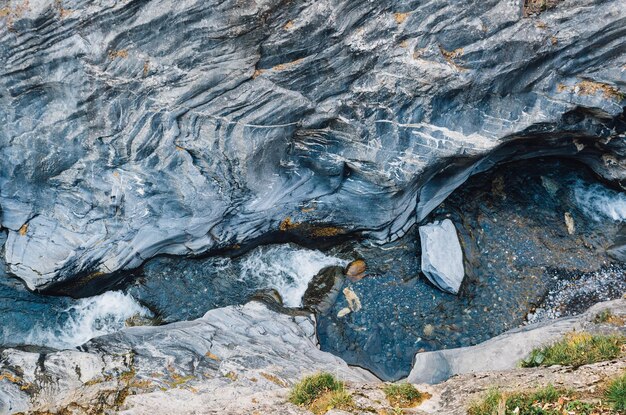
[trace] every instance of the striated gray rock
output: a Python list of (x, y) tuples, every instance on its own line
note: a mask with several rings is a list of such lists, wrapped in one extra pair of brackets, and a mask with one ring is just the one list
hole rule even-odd
[(272, 311), (260, 303), (252, 302), (240, 307), (229, 307), (209, 311), (200, 319), (157, 327), (132, 327), (112, 335), (96, 338), (80, 347), (80, 351), (61, 351), (47, 354), (6, 349), (0, 353), (0, 414), (29, 410), (55, 412), (82, 407), (97, 413), (96, 409), (118, 411), (131, 414), (156, 413), (215, 413), (235, 403), (248, 403), (252, 414), (255, 397), (272, 394), (285, 388), (305, 375), (320, 371), (328, 371), (343, 379), (359, 382), (376, 382), (377, 378), (364, 370), (349, 367), (339, 358), (319, 350), (315, 340), (313, 319), (307, 315), (290, 316)]
[(422, 271), (431, 282), (442, 290), (453, 294), (457, 294), (465, 275), (463, 263), (463, 254), (455, 226), (450, 219), (446, 219), (440, 222), (436, 222), (419, 227), (419, 231), (421, 246), (421, 267)]
[(614, 315), (622, 316), (626, 315), (626, 300), (620, 299), (597, 304), (579, 316), (569, 317), (535, 324), (512, 330), (475, 346), (416, 354), (411, 372), (407, 378), (410, 383), (438, 383), (446, 380), (455, 375), (465, 374), (489, 371), (499, 371), (513, 369), (535, 348), (549, 344), (559, 339), (568, 332), (575, 331), (606, 332), (618, 332), (626, 335), (626, 328), (621, 327), (598, 325), (594, 320), (598, 313), (608, 309)]
[(277, 0), (243, 1), (157, 0), (143, 1), (15, 0), (3, 6), (0, 21), (0, 225), (8, 230), (5, 255), (10, 272), (22, 278), (30, 288), (49, 289), (80, 276), (95, 282), (100, 274), (136, 267), (157, 254), (192, 255), (252, 242), (275, 232), (292, 233), (305, 228), (309, 238), (325, 238), (356, 231), (380, 243), (396, 239), (424, 217), (469, 176), (502, 161), (550, 154), (581, 159), (607, 180), (624, 180), (624, 118), (626, 11), (621, 0), (567, 0), (540, 14), (524, 18), (523, 1), (488, 0), (472, 3), (432, 1), (358, 2), (347, 0), (309, 0), (287, 3)]

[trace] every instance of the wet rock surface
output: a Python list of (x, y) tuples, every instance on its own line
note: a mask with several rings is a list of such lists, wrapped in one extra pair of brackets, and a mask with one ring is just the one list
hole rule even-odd
[(625, 55), (623, 47), (626, 13), (621, 0), (580, 0), (563, 2), (539, 15), (524, 14), (522, 1), (489, 0), (471, 4), (438, 1), (370, 2), (330, 0), (287, 3), (277, 0), (255, 2), (182, 0), (118, 1), (34, 0), (12, 2), (2, 9), (0, 29), (0, 186), (1, 226), (8, 230), (5, 255), (10, 271), (33, 288), (59, 289), (59, 285), (77, 280), (100, 284), (102, 274), (136, 267), (157, 254), (191, 255), (236, 247), (275, 234), (304, 232), (309, 239), (326, 239), (356, 232), (377, 242), (396, 240), (422, 219), (470, 175), (487, 169), (499, 161), (553, 154), (579, 158), (608, 180), (623, 180)]
[[(598, 180), (584, 166), (564, 161), (547, 159), (537, 163), (533, 161), (513, 163), (474, 177), (452, 194), (426, 221), (449, 219), (459, 224), (458, 230), (465, 257), (466, 278), (458, 296), (441, 292), (420, 274), (420, 246), (416, 229), (397, 242), (378, 247), (363, 243), (337, 246), (330, 251), (333, 255), (365, 258), (368, 265), (368, 279), (346, 283), (360, 298), (362, 309), (338, 319), (337, 314), (348, 302), (341, 294), (331, 313), (319, 318), (318, 327), (322, 349), (338, 354), (349, 363), (366, 367), (384, 379), (399, 379), (407, 374), (415, 353), (474, 345), (525, 323), (528, 314), (544, 308), (554, 317), (579, 313), (599, 299), (619, 298), (626, 283), (626, 274), (623, 265), (613, 264), (606, 252), (621, 228), (620, 221), (607, 216), (595, 218), (588, 216), (586, 205), (581, 205), (580, 192), (592, 188)], [(548, 296), (567, 285), (586, 284), (577, 277), (594, 274), (607, 284), (587, 284), (587, 289), (576, 294), (570, 291), (567, 299), (556, 304)], [(576, 225), (576, 232), (570, 236), (564, 218), (564, 212), (569, 212)]]

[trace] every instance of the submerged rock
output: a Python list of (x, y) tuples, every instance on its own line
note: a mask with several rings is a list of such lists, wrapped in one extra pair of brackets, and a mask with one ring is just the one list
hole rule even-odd
[(440, 222), (437, 222), (419, 227), (419, 231), (422, 251), (421, 263), (422, 271), (431, 282), (439, 288), (450, 293), (457, 294), (461, 285), (465, 274), (463, 264), (463, 254), (455, 227), (451, 220), (446, 219)]

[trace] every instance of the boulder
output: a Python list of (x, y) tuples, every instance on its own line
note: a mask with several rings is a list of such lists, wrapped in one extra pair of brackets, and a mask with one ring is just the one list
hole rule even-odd
[(454, 224), (448, 218), (440, 222), (435, 222), (431, 224), (420, 226), (419, 231), (421, 243), (422, 254), (421, 263), (422, 271), (433, 284), (442, 290), (453, 294), (457, 294), (464, 277), (463, 258), (463, 254), (456, 230)]
[(325, 315), (332, 307), (336, 301), (344, 282), (345, 278), (343, 272), (343, 268), (339, 266), (329, 266), (319, 271), (310, 282), (302, 300), (303, 306)]
[(363, 259), (358, 259), (351, 262), (346, 266), (345, 274), (352, 282), (358, 281), (365, 277), (365, 273), (367, 268), (366, 263)]

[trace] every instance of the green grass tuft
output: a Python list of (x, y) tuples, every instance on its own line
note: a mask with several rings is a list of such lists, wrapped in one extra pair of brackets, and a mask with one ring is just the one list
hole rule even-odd
[(294, 404), (302, 406), (308, 406), (314, 401), (322, 395), (328, 392), (344, 391), (344, 383), (335, 379), (334, 376), (328, 373), (319, 373), (303, 378), (301, 381), (294, 385), (289, 396), (289, 401)]
[[(489, 390), (483, 399), (472, 404), (468, 409), (468, 415), (507, 415), (511, 414), (524, 415), (561, 415), (563, 410), (563, 405), (558, 403), (561, 397), (568, 397), (572, 394), (565, 390), (556, 389), (551, 385), (529, 392), (524, 392), (504, 393), (496, 389)], [(580, 403), (579, 401), (567, 402), (570, 403)]]
[(571, 366), (577, 367), (582, 365), (615, 359), (621, 355), (621, 348), (625, 341), (624, 336), (606, 335), (592, 335), (588, 333), (578, 333), (574, 332), (568, 334), (561, 340), (549, 346), (533, 350), (528, 357), (521, 362), (521, 367), (532, 367), (558, 365)]
[(499, 407), (502, 405), (503, 397), (502, 393), (497, 389), (493, 388), (488, 391), (484, 397), (484, 398), (471, 404), (471, 405), (468, 409), (468, 415), (497, 415), (499, 411)]
[(626, 373), (620, 377), (616, 379), (609, 383), (608, 387), (605, 394), (607, 400), (612, 406), (615, 411), (626, 411)]
[(412, 384), (406, 383), (398, 383), (394, 384), (389, 384), (384, 386), (383, 390), (387, 398), (391, 405), (404, 408), (412, 407), (420, 403), (425, 398), (424, 394), (418, 391)]

